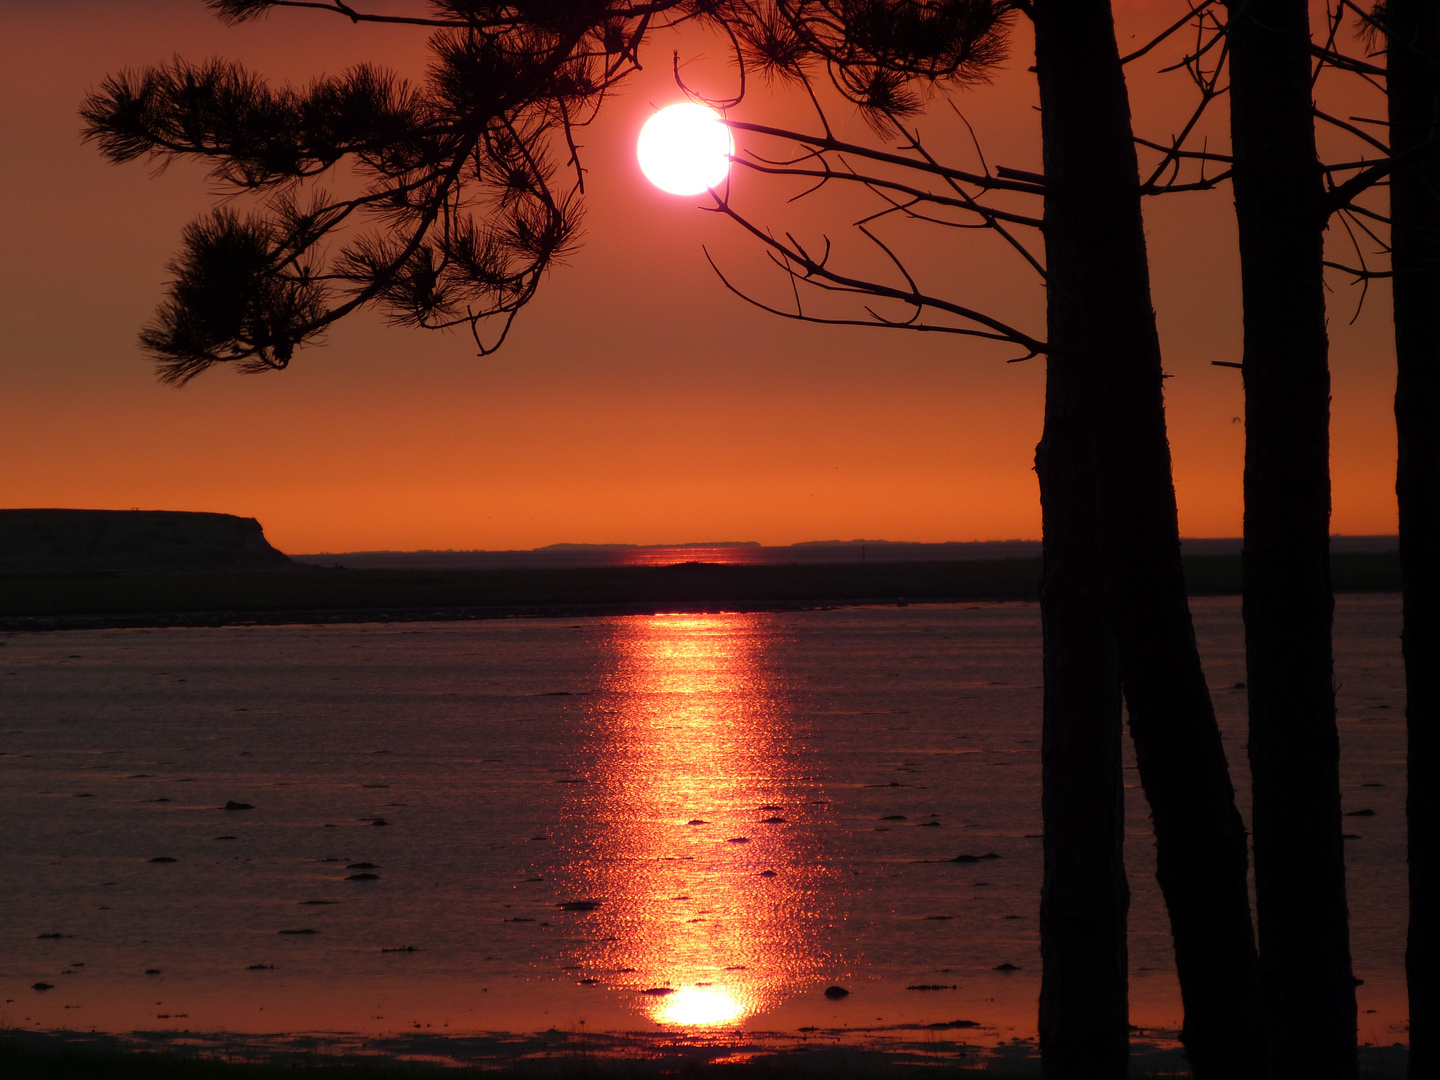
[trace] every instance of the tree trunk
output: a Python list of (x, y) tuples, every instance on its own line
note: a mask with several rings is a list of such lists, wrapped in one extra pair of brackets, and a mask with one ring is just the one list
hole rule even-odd
[[(1397, 479), (1403, 599), (1403, 644), (1407, 681), (1409, 880), (1410, 920), (1406, 962), (1410, 1002), (1410, 1077), (1440, 1077), (1440, 859), (1440, 421), (1440, 193), (1440, 147), (1398, 163), (1391, 177), (1392, 257), (1398, 379), (1395, 405), (1399, 450)], [(1388, 0), (1386, 14), (1391, 151), (1398, 158), (1440, 137), (1440, 0)]]
[(1234, 185), (1241, 254), (1246, 412), (1244, 591), (1259, 944), (1270, 1063), (1275, 1076), (1316, 1080), (1357, 1075), (1355, 994), (1349, 948), (1331, 637), (1333, 601), (1329, 577), (1329, 385), (1322, 257), (1326, 213), (1312, 119), (1310, 35), (1306, 0), (1228, 0)]
[[(1091, 314), (1077, 285), (1086, 259), (1103, 255), (1086, 250), (1076, 228), (1078, 215), (1062, 189), (1063, 178), (1083, 164), (1073, 157), (1075, 140), (1066, 129), (1067, 93), (1085, 76), (1083, 62), (1071, 54), (1068, 34), (1073, 16), (1060, 0), (1043, 0), (1035, 5), (1036, 56), (1044, 138), (1046, 250), (1049, 265), (1047, 378), (1044, 433), (1035, 457), (1042, 501), (1044, 570), (1041, 589), (1045, 687), (1042, 750), (1044, 837), (1044, 877), (1041, 907), (1042, 982), (1038, 1029), (1044, 1077), (1051, 1080), (1124, 1080), (1129, 1056), (1127, 919), (1129, 898), (1123, 858), (1123, 806), (1121, 694), (1114, 620), (1107, 588), (1099, 506), (1095, 417), (1100, 393), (1093, 372), (1098, 342)], [(1091, 19), (1109, 11), (1086, 4)]]
[(1044, 864), (1040, 924), (1043, 965), (1039, 1013), (1039, 1035), (1043, 1076), (1048, 1080), (1125, 1080), (1129, 1055), (1127, 921), (1129, 898), (1123, 858), (1123, 802), (1120, 686), (1114, 634), (1105, 584), (1097, 508), (1092, 414), (1095, 388), (1084, 376), (1083, 362), (1059, 348), (1049, 353), (1044, 433), (1035, 457), (1042, 502), (1044, 566), (1041, 591), (1044, 667), (1042, 754)]
[(1050, 372), (1083, 385), (1092, 441), (1086, 449), (1096, 455), (1094, 487), (1100, 516), (1096, 527), (1139, 769), (1155, 824), (1159, 880), (1169, 909), (1185, 1011), (1184, 1043), (1197, 1076), (1238, 1080), (1259, 1073), (1262, 1055), (1259, 978), (1247, 889), (1247, 841), (1196, 646), (1181, 565), (1177, 517), (1164, 415), (1161, 357), (1151, 300), (1136, 158), (1126, 90), (1108, 0), (1034, 5), (1045, 153)]

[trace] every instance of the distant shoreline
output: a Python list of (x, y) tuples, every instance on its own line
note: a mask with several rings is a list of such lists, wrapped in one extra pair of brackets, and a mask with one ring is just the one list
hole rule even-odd
[[(436, 621), (689, 612), (798, 610), (842, 606), (1038, 600), (1039, 558), (902, 562), (769, 564), (688, 562), (679, 564), (525, 569), (323, 569), (309, 565), (273, 570), (196, 573), (99, 573), (0, 575), (0, 632), (72, 629)], [(1386, 592), (1400, 589), (1398, 552), (1340, 552), (1332, 557), (1332, 578), (1337, 592)], [(1191, 595), (1238, 594), (1242, 578), (1239, 554), (1185, 556), (1186, 575)]]
[[(499, 569), (571, 569), (608, 566), (659, 566), (692, 561), (723, 564), (790, 565), (825, 563), (991, 561), (1040, 557), (1041, 541), (1032, 539), (930, 543), (880, 540), (822, 540), (783, 545), (764, 545), (751, 541), (724, 541), (662, 545), (564, 543), (527, 550), (381, 550), (295, 554), (289, 557), (300, 564), (356, 569), (466, 570)], [(1333, 535), (1330, 548), (1334, 554), (1384, 553), (1398, 550), (1398, 536), (1389, 535)], [(1182, 551), (1186, 556), (1239, 555), (1244, 541), (1236, 538), (1183, 538)]]

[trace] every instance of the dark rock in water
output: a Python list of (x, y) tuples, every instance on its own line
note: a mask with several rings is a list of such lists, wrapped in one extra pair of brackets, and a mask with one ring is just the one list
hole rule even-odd
[(1371, 817), (1375, 816), (1375, 810), (1367, 808), (1344, 813), (1344, 817)]
[(301, 929), (284, 929), (277, 932), (280, 935), (289, 936), (312, 935), (318, 934), (319, 931), (312, 928), (303, 928)]
[(562, 910), (568, 911), (587, 912), (596, 910), (600, 905), (601, 901), (574, 901), (556, 904), (556, 906)]
[(160, 969), (151, 968), (145, 970), (144, 974), (148, 976), (160, 975), (162, 973)]
[(941, 822), (932, 820), (919, 823), (916, 827), (941, 827)]
[(702, 819), (691, 819), (686, 824), (690, 826), (699, 826), (708, 824), (709, 822)]
[(345, 880), (352, 881), (371, 881), (379, 879), (379, 875), (368, 872), (356, 873), (348, 876)]
[(924, 1025), (927, 1030), (944, 1030), (976, 1028), (982, 1026), (979, 1022), (961, 1019), (949, 1022), (941, 1022)]
[(907, 991), (939, 991), (954, 990), (958, 989), (958, 985), (954, 984), (916, 984), (905, 987)]
[(598, 980), (591, 978), (587, 978), (579, 980), (579, 984), (589, 986), (597, 985)]
[(729, 839), (725, 842), (733, 844), (743, 844), (751, 842), (748, 837), (734, 837)]
[(904, 815), (895, 814), (883, 816), (880, 820), (889, 821), (904, 821), (909, 819)]
[(385, 953), (414, 953), (420, 951), (417, 947), (410, 945), (411, 946), (389, 948), (385, 947), (380, 948), (380, 952)]
[(846, 989), (837, 985), (833, 985), (826, 988), (823, 995), (828, 999), (833, 1000), (840, 1000), (849, 996), (850, 992)]
[(976, 855), (962, 854), (949, 861), (959, 863), (976, 863), (983, 860), (993, 860), (1002, 858), (997, 854), (992, 852), (981, 855)]
[(286, 556), (269, 545), (257, 520), (225, 514), (169, 511), (121, 511), (54, 509), (0, 509), (0, 573), (152, 572), (159, 571), (206, 571), (284, 568), (293, 565)]
[(68, 935), (58, 932), (42, 933), (37, 935), (37, 939), (44, 940), (58, 940), (73, 937), (73, 935)]
[(216, 841), (232, 841), (238, 839), (233, 835), (224, 835), (215, 838)]
[(274, 970), (274, 965), (258, 964), (252, 964), (247, 967), (247, 970), (253, 971), (268, 970)]
[(383, 819), (378, 818), (369, 822), (373, 826), (388, 826), (389, 822)]
[(335, 905), (341, 902), (337, 900), (313, 899), (299, 902), (296, 906)]
[(178, 861), (176, 858), (172, 857), (160, 856), (162, 857), (155, 857), (148, 860), (151, 863), (174, 863)]
[(787, 823), (787, 819), (777, 816), (773, 816), (762, 819), (761, 823), (766, 824), (782, 824)]
[(372, 870), (380, 868), (376, 864), (369, 862), (357, 862), (346, 866), (346, 869), (355, 870)]
[(37, 982), (32, 985), (32, 989), (38, 991), (45, 991), (53, 988), (54, 985), (43, 982)]
[(669, 995), (675, 992), (673, 988), (667, 987), (651, 987), (640, 992), (643, 994), (658, 997)]
[(777, 873), (772, 870), (768, 869), (761, 872), (758, 876), (769, 878), (773, 878), (777, 876)]
[(230, 800), (226, 803), (223, 809), (227, 811), (236, 811), (251, 810), (255, 808), (252, 804)]
[(996, 966), (992, 970), (1003, 972), (1011, 972), (1021, 970), (1018, 966), (1006, 962)]

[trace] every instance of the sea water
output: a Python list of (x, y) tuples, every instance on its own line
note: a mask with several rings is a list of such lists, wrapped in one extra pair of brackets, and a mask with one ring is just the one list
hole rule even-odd
[[(800, 611), (359, 625), (72, 631), (5, 636), (0, 663), (0, 1024), (27, 1030), (221, 1032), (237, 1037), (325, 1031), (332, 1040), (494, 1032), (855, 1040), (934, 1048), (1028, 1044), (1034, 1035), (1039, 974), (1041, 668), (1038, 607), (1023, 602)], [(1348, 882), (1363, 1042), (1404, 1041), (1404, 705), (1397, 596), (1341, 596), (1335, 624)], [(1127, 856), (1131, 889), (1131, 1010), (1139, 1041), (1173, 1042), (1181, 1013), (1146, 804), (1127, 747)], [(1198, 636), (1243, 814), (1248, 818), (1243, 637), (1236, 597), (1193, 601)]]

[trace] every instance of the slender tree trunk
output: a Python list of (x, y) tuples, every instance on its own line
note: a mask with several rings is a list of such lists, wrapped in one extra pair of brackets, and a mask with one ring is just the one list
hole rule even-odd
[(1386, 11), (1391, 149), (1394, 155), (1418, 154), (1396, 166), (1391, 177), (1392, 255), (1398, 379), (1395, 405), (1399, 448), (1397, 483), (1404, 610), (1403, 643), (1407, 683), (1409, 875), (1410, 922), (1406, 961), (1410, 1002), (1410, 1077), (1416, 1079), (1440, 1076), (1440, 147), (1416, 151), (1440, 136), (1440, 0), (1389, 0)]
[(1242, 270), (1246, 415), (1244, 591), (1259, 944), (1271, 1067), (1276, 1077), (1321, 1080), (1357, 1075), (1355, 995), (1349, 947), (1331, 636), (1333, 601), (1329, 576), (1329, 383), (1322, 258), (1326, 210), (1313, 129), (1307, 0), (1228, 0), (1234, 181)]
[(1108, 0), (1040, 1), (1035, 10), (1047, 190), (1046, 223), (1051, 384), (1061, 377), (1082, 383), (1092, 436), (1100, 550), (1138, 763), (1155, 825), (1159, 879), (1169, 910), (1185, 1009), (1184, 1042), (1197, 1076), (1238, 1080), (1259, 1073), (1262, 1055), (1258, 968), (1247, 890), (1247, 843), (1194, 637), (1180, 558), (1177, 516), (1164, 414), (1160, 347), (1153, 315), (1138, 177), (1128, 101)]
[[(1092, 313), (1085, 305), (1078, 278), (1089, 271), (1084, 260), (1101, 253), (1086, 251), (1061, 179), (1080, 168), (1073, 133), (1066, 130), (1067, 92), (1084, 77), (1083, 61), (1072, 54), (1068, 35), (1073, 16), (1063, 0), (1043, 0), (1035, 5), (1036, 50), (1048, 191), (1045, 205), (1049, 342), (1044, 432), (1036, 457), (1042, 504), (1044, 571), (1041, 590), (1045, 685), (1042, 753), (1045, 868), (1041, 908), (1042, 981), (1039, 1028), (1043, 1075), (1050, 1080), (1124, 1080), (1129, 1058), (1127, 920), (1129, 898), (1123, 858), (1122, 712), (1116, 636), (1106, 577), (1099, 502), (1095, 416), (1100, 392), (1093, 373), (1097, 341)], [(1091, 19), (1109, 12), (1104, 1), (1084, 4)]]
[(1043, 1075), (1048, 1080), (1125, 1080), (1129, 1055), (1127, 921), (1129, 898), (1123, 858), (1123, 801), (1120, 685), (1113, 627), (1105, 585), (1097, 507), (1092, 422), (1094, 388), (1076, 358), (1068, 357), (1062, 347), (1049, 353), (1044, 433), (1035, 458), (1042, 500), (1044, 566), (1041, 593), (1045, 685), (1042, 742), (1044, 861), (1040, 927), (1043, 968), (1038, 1022)]

